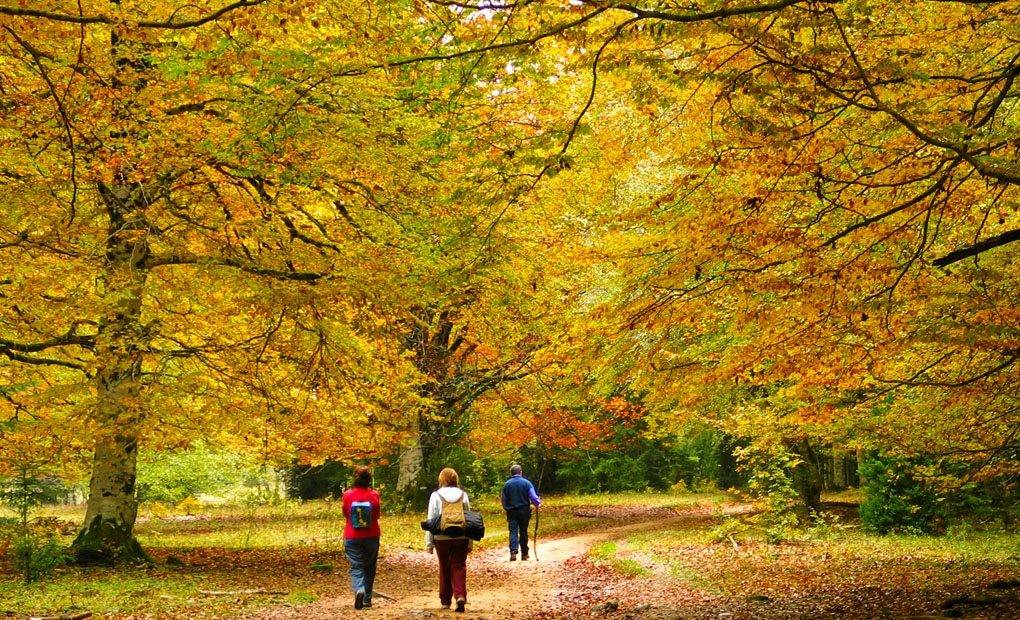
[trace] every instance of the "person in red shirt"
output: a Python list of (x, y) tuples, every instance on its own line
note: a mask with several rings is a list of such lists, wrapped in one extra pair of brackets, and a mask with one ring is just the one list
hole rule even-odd
[(354, 487), (345, 492), (342, 499), (344, 516), (346, 521), (344, 533), (345, 543), (345, 554), (349, 561), (352, 586), (355, 595), (354, 608), (359, 609), (372, 606), (372, 595), (378, 556), (380, 535), (379, 518), (381, 514), (380, 494), (371, 488), (372, 480), (371, 470), (367, 467), (356, 467), (354, 474)]

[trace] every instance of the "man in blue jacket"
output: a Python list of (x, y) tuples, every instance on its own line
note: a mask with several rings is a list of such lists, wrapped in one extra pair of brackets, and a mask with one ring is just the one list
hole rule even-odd
[(520, 465), (514, 463), (510, 469), (511, 476), (505, 484), (501, 492), (501, 503), (507, 515), (509, 535), (510, 561), (516, 561), (519, 546), (521, 553), (521, 560), (529, 560), (528, 533), (528, 526), (531, 515), (531, 505), (539, 508), (541, 501), (532, 483), (522, 476), (522, 469)]

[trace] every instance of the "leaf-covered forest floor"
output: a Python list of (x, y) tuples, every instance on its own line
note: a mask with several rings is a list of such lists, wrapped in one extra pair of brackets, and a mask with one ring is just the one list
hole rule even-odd
[[(996, 530), (958, 529), (943, 537), (873, 536), (858, 531), (851, 514), (835, 527), (817, 528), (791, 542), (768, 544), (741, 532), (718, 543), (712, 531), (730, 515), (748, 512), (749, 507), (722, 495), (630, 494), (549, 498), (542, 512), (537, 561), (508, 563), (505, 529), (496, 505), (481, 503), (490, 534), (469, 559), (467, 615), (439, 610), (435, 557), (423, 553), (418, 514), (384, 516), (384, 542), (376, 590), (394, 600), (378, 597), (373, 609), (355, 613), (348, 587), (337, 505), (325, 502), (256, 509), (217, 509), (190, 516), (146, 517), (139, 526), (139, 536), (157, 562), (152, 568), (64, 569), (40, 583), (22, 586), (7, 563), (0, 564), (0, 616), (67, 615), (88, 611), (100, 618), (366, 618), (605, 618), (641, 620), (676, 618), (954, 617), (1020, 618), (1020, 537)], [(74, 514), (60, 510), (51, 516), (71, 520)]]

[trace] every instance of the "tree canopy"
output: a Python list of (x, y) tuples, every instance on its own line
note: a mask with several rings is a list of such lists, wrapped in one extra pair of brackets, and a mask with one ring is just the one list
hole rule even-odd
[[(541, 441), (592, 422), (573, 418), (586, 402), (608, 402), (619, 417), (638, 411), (613, 398), (638, 394), (653, 432), (671, 432), (696, 419), (757, 441), (794, 445), (808, 437), (845, 446), (960, 460), (968, 478), (1017, 474), (1020, 329), (1017, 293), (1020, 3), (967, 1), (809, 0), (676, 2), (216, 1), (51, 0), (0, 6), (0, 261), (0, 469), (27, 462), (92, 471), (92, 497), (78, 551), (131, 557), (136, 450), (186, 445), (197, 437), (257, 453), (268, 462), (400, 458), (409, 489), (429, 459), (472, 434), (484, 443)], [(121, 534), (96, 537), (105, 522)]]

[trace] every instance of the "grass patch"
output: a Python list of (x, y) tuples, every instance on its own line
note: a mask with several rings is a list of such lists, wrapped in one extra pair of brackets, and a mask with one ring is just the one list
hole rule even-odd
[(286, 598), (286, 602), (292, 604), (308, 604), (316, 601), (318, 597), (306, 591), (299, 591), (289, 594)]
[(616, 572), (623, 575), (631, 577), (641, 577), (650, 575), (650, 571), (635, 560), (627, 557), (622, 557), (618, 546), (616, 542), (606, 542), (592, 547), (589, 553), (590, 557), (598, 563), (609, 567)]

